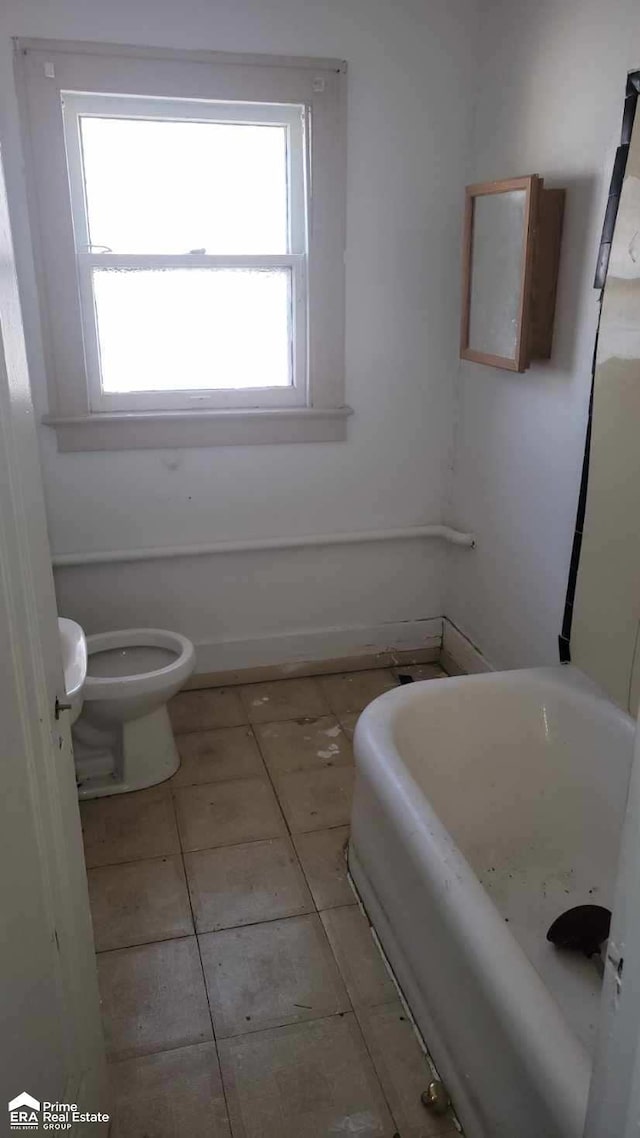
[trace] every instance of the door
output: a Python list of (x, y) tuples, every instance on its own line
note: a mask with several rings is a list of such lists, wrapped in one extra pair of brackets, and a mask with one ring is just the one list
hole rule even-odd
[[(108, 1112), (104, 1055), (86, 879), (68, 719), (66, 712), (55, 718), (56, 696), (64, 703), (64, 685), (57, 633), (57, 616), (46, 528), (37, 442), (0, 155), (0, 897), (0, 1134), (12, 1133), (8, 1104), (24, 1092), (37, 1101), (76, 1103), (80, 1112)], [(107, 1126), (77, 1123), (71, 1133), (107, 1133)]]

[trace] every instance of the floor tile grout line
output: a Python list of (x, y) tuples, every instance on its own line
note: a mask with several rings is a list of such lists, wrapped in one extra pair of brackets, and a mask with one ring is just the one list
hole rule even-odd
[(357, 1023), (356, 1010), (349, 999), (349, 1007), (341, 1011), (296, 1019), (286, 1023), (271, 1024), (267, 1026), (249, 1028), (245, 1031), (219, 1037), (215, 1043), (228, 1042), (234, 1040), (241, 1040), (252, 1035), (257, 1035), (263, 1032), (274, 1031), (283, 1028), (299, 1026), (323, 1021), (343, 1018), (348, 1015), (352, 1015)]
[[(360, 1021), (360, 1013), (380, 1007), (391, 1006), (396, 1000), (367, 1008), (356, 1008), (352, 1006), (348, 1010), (277, 1025), (249, 1030), (245, 1032), (197, 1042), (182, 1043), (177, 1046), (155, 1050), (108, 1060), (108, 1066), (113, 1067), (153, 1056), (171, 1054), (192, 1048), (213, 1045), (215, 1050), (219, 1068), (222, 1092), (230, 1130), (233, 1135), (233, 1129), (228, 1097), (218, 1045), (222, 1043), (228, 1043), (265, 1032), (341, 1019), (348, 1015), (352, 1016), (373, 1069), (373, 1073), (387, 1107), (393, 1123), (397, 1128), (399, 1124), (380, 1079), (376, 1065)], [(459, 1134), (457, 1127), (452, 1126), (446, 1130), (433, 1135), (433, 1138), (446, 1138), (450, 1135)]]
[(156, 854), (146, 857), (136, 858), (132, 858), (126, 861), (111, 862), (93, 866), (87, 866), (87, 874), (92, 873), (97, 870), (113, 868), (121, 866), (142, 865), (152, 862), (166, 861), (172, 858), (181, 858), (181, 850), (173, 851), (164, 853)]
[[(294, 833), (312, 833), (317, 831), (336, 827), (327, 827), (323, 826), (319, 827), (315, 830), (299, 831), (293, 831), (290, 826), (286, 813), (282, 804), (280, 792), (274, 775), (272, 774), (256, 733), (254, 732), (254, 736), (270, 782), (289, 835), (295, 848), (295, 843), (293, 840)], [(323, 764), (322, 766), (314, 767), (310, 770), (340, 769), (339, 767), (335, 767), (331, 764)], [(297, 771), (292, 771), (284, 772), (287, 774), (300, 773), (307, 773), (304, 767)], [(353, 762), (346, 764), (342, 764), (346, 767), (353, 765)], [(301, 861), (300, 866), (307, 881)], [(296, 848), (295, 852), (300, 862)]]
[(204, 991), (211, 1025), (212, 1037), (215, 1048), (221, 1087), (224, 1100), (226, 1116), (230, 1133), (232, 1136), (232, 1127), (230, 1109), (222, 1071), (222, 1065), (220, 1059), (216, 1030), (204, 965), (198, 935), (196, 929), (196, 919), (192, 901), (188, 875), (183, 851), (181, 850), (181, 861), (187, 889), (187, 893), (190, 909)]
[(196, 939), (197, 934), (193, 932), (178, 936), (152, 940), (128, 945), (123, 945), (118, 947), (96, 951), (94, 956), (101, 957), (118, 952), (126, 952), (134, 948), (148, 948), (157, 945), (165, 945), (177, 941), (185, 941), (191, 939)]
[[(348, 736), (338, 717), (334, 712), (332, 714), (309, 718), (309, 723), (315, 723), (320, 719), (328, 719), (335, 720), (335, 725), (342, 734), (350, 752), (349, 757), (343, 761), (337, 762), (324, 759), (318, 762), (311, 762), (307, 761), (304, 765), (285, 769), (275, 773), (271, 769), (271, 761), (267, 756), (266, 750), (262, 749), (257, 733), (254, 733), (263, 762), (275, 788), (276, 773), (279, 778), (292, 774), (353, 765), (354, 761), (351, 741)], [(268, 723), (255, 725), (261, 727), (267, 727), (284, 726), (290, 723), (295, 723), (301, 725), (301, 718), (290, 720), (279, 720)]]
[(183, 940), (198, 936), (194, 929), (191, 933), (180, 934), (162, 937), (156, 937), (152, 940), (138, 941), (102, 949), (95, 949), (95, 956), (99, 957), (111, 952), (124, 951), (136, 948), (144, 948), (156, 945), (167, 944), (172, 941)]
[[(187, 735), (187, 737), (198, 733), (215, 733), (229, 731), (233, 731), (250, 726), (247, 720), (246, 722), (211, 726), (199, 727), (187, 729), (183, 728), (178, 730), (171, 724), (172, 731), (175, 741)], [(214, 691), (218, 689), (200, 689), (204, 691), (207, 690)], [(178, 696), (173, 698), (178, 698), (180, 694), (190, 694), (188, 693), (178, 693)]]
[[(87, 866), (87, 872), (91, 873), (97, 870), (114, 868), (142, 864), (154, 861), (163, 861), (172, 858), (183, 858), (185, 854), (206, 852), (217, 849), (223, 849), (229, 846), (250, 845), (258, 845), (264, 842), (280, 840), (286, 836), (281, 834), (270, 838), (251, 839), (245, 842), (235, 843), (229, 843), (221, 846), (205, 847), (195, 850), (179, 850), (168, 853), (159, 854), (144, 858), (133, 858), (126, 861), (110, 862), (91, 867)], [(201, 785), (219, 785), (217, 783)]]
[[(282, 1028), (300, 1026), (334, 1020), (341, 1019), (348, 1015), (353, 1016), (353, 1022), (362, 1039), (366, 1053), (370, 1057), (374, 1077), (380, 1088), (381, 1095), (389, 1110), (390, 1117), (396, 1129), (396, 1134), (393, 1138), (397, 1138), (397, 1124), (378, 1075), (377, 1069), (370, 1056), (367, 1044), (358, 1019), (356, 1010), (351, 1003), (349, 997), (350, 1009), (345, 1011), (307, 1019), (294, 1021), (288, 1024), (273, 1025), (266, 1028), (259, 1028), (224, 1037), (219, 1042), (224, 1043), (230, 1043), (235, 1040), (241, 1040), (249, 1036), (256, 1035), (270, 1031), (276, 1031)], [(218, 1054), (218, 1058), (225, 1102), (228, 1103), (225, 1085), (223, 1067)], [(227, 1111), (233, 1138), (233, 1125), (230, 1113)]]
[[(263, 777), (255, 772), (242, 778), (235, 777), (204, 779), (190, 783), (176, 783), (166, 787), (173, 796), (182, 791), (204, 786), (211, 786), (224, 785), (231, 782), (238, 783), (246, 783)], [(307, 762), (302, 766), (290, 768), (278, 772), (279, 776), (317, 771), (329, 769), (340, 769), (354, 766), (354, 761), (352, 756), (342, 761), (323, 760), (311, 763)], [(266, 774), (273, 786), (275, 776), (272, 772), (268, 762), (260, 752), (260, 758)], [(345, 736), (346, 741), (351, 748), (351, 741), (339, 721), (338, 725)], [(283, 723), (290, 721), (278, 721), (278, 724)]]
[[(266, 778), (275, 797), (278, 811), (287, 831), (288, 836), (291, 837), (287, 821), (281, 806), (279, 799), (257, 741), (252, 727), (250, 727), (251, 733), (258, 750), (262, 763), (265, 768)], [(171, 790), (171, 796), (175, 812), (179, 843), (182, 854), (200, 852), (198, 849), (185, 850), (175, 802), (175, 791)], [(227, 780), (220, 780), (214, 783), (195, 784), (199, 786), (206, 786), (227, 785), (231, 782), (240, 783), (250, 781), (246, 779), (231, 779)], [(205, 849), (223, 848), (225, 846), (248, 844), (244, 842), (223, 843), (221, 846), (203, 847)], [(271, 835), (274, 838), (283, 836), (281, 834)], [(187, 789), (179, 786), (178, 790)], [(255, 840), (270, 840), (269, 838)]]
[[(202, 731), (215, 731), (247, 726), (260, 726), (271, 721), (267, 720), (254, 723), (250, 718), (250, 711), (246, 708), (241, 689), (249, 687), (255, 688), (262, 685), (285, 684), (307, 679), (316, 688), (331, 714), (338, 716), (342, 714), (353, 714), (364, 710), (364, 708), (347, 709), (343, 708), (339, 710), (335, 707), (322, 681), (332, 678), (350, 679), (361, 674), (367, 675), (372, 671), (387, 672), (398, 683), (396, 672), (404, 667), (406, 669), (420, 665), (411, 664), (405, 665), (389, 664), (379, 668), (350, 670), (346, 672), (318, 673), (288, 678), (284, 677), (278, 679), (217, 686), (207, 686), (178, 693), (177, 700), (180, 696), (201, 693), (228, 691), (237, 691), (238, 701), (245, 716), (241, 722), (186, 729), (174, 730), (174, 735), (187, 735)], [(274, 722), (298, 719), (297, 715), (283, 718)], [(447, 675), (440, 663), (436, 662), (437, 666)], [(441, 678), (433, 676), (427, 679)]]
[(224, 926), (220, 928), (204, 929), (200, 931), (196, 931), (196, 936), (201, 937), (236, 931), (255, 927), (258, 925), (272, 924), (279, 921), (286, 921), (304, 917), (319, 915), (319, 911), (314, 908), (292, 913), (284, 914), (273, 917), (262, 918), (258, 920), (254, 920), (235, 925)]
[(170, 1054), (194, 1047), (209, 1046), (213, 1045), (217, 1051), (216, 1040), (202, 1040), (195, 1043), (191, 1042), (178, 1044), (170, 1047), (162, 1048), (156, 1051), (146, 1051), (138, 1055), (130, 1055), (125, 1057), (113, 1059), (107, 1059), (107, 1063), (108, 1067), (114, 1067), (121, 1063), (133, 1062), (137, 1060), (152, 1056)]
[[(293, 681), (303, 679), (308, 681), (316, 691), (321, 700), (327, 707), (330, 710), (329, 702), (323, 691), (321, 686), (318, 681), (318, 677), (313, 675), (306, 677), (292, 677)], [(254, 727), (268, 724), (270, 720), (264, 720), (256, 722), (252, 721), (250, 717), (250, 711), (245, 704), (245, 697), (240, 690), (239, 696), (240, 701), (249, 719), (250, 726)], [(271, 685), (275, 683), (288, 683), (287, 679), (273, 681), (260, 681), (263, 683)], [(240, 685), (241, 688), (254, 687), (260, 686), (258, 681), (258, 684), (250, 684)], [(287, 716), (281, 720), (274, 720), (273, 722), (288, 721)], [(318, 718), (328, 713), (323, 711), (320, 716), (314, 716)], [(300, 716), (288, 717), (292, 719), (300, 718)]]
[[(396, 1115), (379, 1073), (377, 1065), (363, 1029), (359, 1013), (370, 1011), (377, 1007), (388, 1006), (385, 1004), (381, 1004), (368, 1007), (354, 1008), (354, 1018), (366, 1053), (370, 1062), (373, 1074), (379, 1087), (382, 1097), (387, 1107), (392, 1121), (398, 1134), (400, 1131), (401, 1120)], [(432, 1138), (437, 1138), (436, 1134)]]
[[(263, 778), (262, 773), (258, 774), (254, 773), (244, 778), (235, 778), (215, 779), (208, 781), (184, 784), (177, 784), (170, 788), (170, 793), (175, 802), (176, 795), (183, 791), (208, 786), (226, 786), (230, 783), (239, 784), (248, 783), (258, 781), (268, 781)], [(266, 773), (266, 765), (260, 756), (262, 762)]]
[[(374, 1055), (371, 1049), (361, 1022), (361, 1016), (380, 1007), (392, 1006), (398, 1003), (404, 1014), (404, 1008), (397, 997), (392, 1001), (388, 1001), (378, 1004), (353, 1009), (358, 1028), (367, 1054), (370, 1060), (373, 1071), (390, 1114), (397, 1131), (400, 1133), (401, 1119), (397, 1117), (378, 1070)], [(431, 1138), (440, 1138), (436, 1133)]]
[(188, 730), (182, 729), (178, 731), (172, 726), (173, 735), (175, 740), (183, 738), (188, 738), (197, 734), (208, 734), (214, 732), (219, 732), (241, 728), (246, 728), (251, 726), (248, 721), (244, 722), (222, 726), (201, 726)]
[(343, 975), (325, 928), (308, 879), (293, 839), (293, 835), (280, 801), (280, 795), (273, 779), (258, 739), (254, 730), (254, 735), (275, 795), (280, 809), (283, 815), (291, 844), (294, 850), (295, 856), (310, 894), (322, 933), (322, 937), (329, 949), (331, 956), (348, 998), (350, 1006), (354, 1012), (353, 1005), (345, 984)]
[[(268, 765), (257, 734), (252, 725), (252, 733), (265, 768), (272, 790), (277, 802), (279, 811), (283, 817), (288, 836), (294, 849), (296, 857), (299, 863), (298, 855), (293, 840), (293, 835), (289, 823), (282, 805), (279, 792), (273, 776)], [(303, 867), (300, 865), (301, 871), (304, 873)]]
[(337, 909), (346, 908), (354, 908), (355, 904), (341, 903), (337, 905), (325, 906), (318, 908), (311, 894), (314, 907), (291, 913), (286, 913), (273, 917), (264, 917), (257, 920), (246, 921), (236, 925), (225, 925), (219, 928), (199, 929), (195, 922), (195, 912), (189, 896), (192, 918), (194, 925), (193, 931), (163, 936), (156, 936), (149, 940), (135, 941), (106, 948), (95, 950), (95, 956), (101, 956), (107, 953), (121, 951), (134, 948), (142, 948), (157, 944), (165, 944), (174, 940), (185, 940), (193, 937), (197, 938), (220, 933), (235, 931), (242, 929), (308, 916), (321, 916), (326, 912), (333, 912)]
[[(248, 729), (255, 744), (273, 793), (286, 830), (286, 835), (303, 878), (306, 884), (312, 903), (315, 908), (315, 901), (299, 858), (286, 817), (282, 808), (279, 795), (273, 780), (258, 739), (253, 724), (248, 724)], [(214, 1016), (207, 983), (200, 943), (200, 936), (208, 934), (196, 932), (196, 941), (211, 1023), (213, 1036), (216, 1046), (221, 1082), (230, 1130), (233, 1130), (227, 1088), (224, 1075), (223, 1066), (220, 1059)], [(172, 790), (171, 795), (176, 815), (176, 821), (181, 849), (181, 856), (186, 879), (194, 929), (196, 928), (196, 920), (193, 908), (186, 864), (184, 858), (186, 852), (192, 853), (200, 851), (185, 851), (182, 842), (182, 837), (177, 819), (177, 812)], [(346, 992), (348, 1003), (352, 1009), (350, 998)], [(250, 843), (230, 843), (234, 845), (242, 845)], [(322, 921), (318, 918), (323, 930)], [(228, 780), (232, 782), (241, 780)], [(212, 847), (216, 849), (225, 847)], [(211, 930), (215, 931), (226, 931), (224, 930)], [(338, 974), (341, 975), (338, 968)]]
[(377, 1066), (368, 1044), (360, 1021), (359, 1012), (373, 1010), (378, 1007), (391, 1006), (394, 1000), (364, 1008), (356, 1008), (348, 996), (350, 1007), (343, 1011), (327, 1015), (313, 1016), (295, 1020), (289, 1023), (272, 1024), (267, 1027), (251, 1028), (245, 1031), (223, 1036), (216, 1039), (216, 1044), (236, 1040), (242, 1040), (248, 1036), (261, 1034), (263, 1032), (272, 1031), (287, 1027), (321, 1022), (327, 1020), (341, 1019), (348, 1015), (353, 1016), (353, 1023), (358, 1033), (370, 1062), (372, 1072), (395, 1127), (399, 1129), (399, 1124), (379, 1075)]
[[(258, 844), (262, 842), (279, 840), (287, 837), (291, 839), (298, 861), (300, 860), (295, 845), (294, 838), (345, 828), (349, 823), (340, 823), (336, 825), (319, 827), (315, 829), (298, 831), (289, 831), (288, 826), (286, 834), (280, 833), (264, 838), (252, 839), (240, 842), (227, 842), (214, 846), (205, 846), (195, 849), (185, 850), (181, 848), (147, 858), (135, 858), (124, 861), (108, 862), (86, 867), (88, 872), (98, 869), (113, 868), (175, 857), (181, 857), (186, 854), (201, 853), (213, 850), (236, 847), (242, 845), (249, 845)], [(221, 785), (220, 781), (212, 784), (205, 783), (197, 785)], [(327, 906), (333, 908), (338, 906)]]
[[(402, 1009), (400, 1001), (396, 999), (368, 1005), (355, 1006), (347, 992), (349, 1007), (339, 1012), (296, 1019), (287, 1023), (272, 1024), (222, 1036), (216, 1035), (202, 962), (203, 977), (212, 1026), (213, 1039), (180, 1044), (176, 1047), (164, 1048), (139, 1054), (108, 1060), (109, 1066), (142, 1058), (152, 1055), (165, 1054), (211, 1043), (215, 1047), (228, 1121), (231, 1128), (231, 1115), (229, 1109), (229, 1103), (219, 1051), (219, 1044), (283, 1028), (343, 1018), (348, 1015), (352, 1016), (367, 1055), (370, 1061), (373, 1073), (396, 1129), (400, 1124), (397, 1119), (391, 1103), (380, 1078), (374, 1056), (370, 1048), (362, 1026), (361, 1017), (381, 1007), (391, 1007), (398, 1003)], [(458, 1132), (455, 1126), (451, 1133)], [(442, 1135), (447, 1135), (450, 1131), (444, 1131)], [(176, 939), (189, 939), (185, 937)]]
[[(309, 889), (312, 894), (321, 927), (335, 965), (344, 985), (352, 1010), (355, 1025), (362, 1041), (365, 1051), (369, 1058), (372, 1072), (380, 1091), (381, 1096), (387, 1107), (391, 1119), (398, 1132), (399, 1124), (378, 1073), (378, 1070), (371, 1053), (358, 1016), (358, 1012), (346, 987), (346, 982), (336, 954), (332, 945), (321, 915), (322, 911), (318, 906), (311, 890), (311, 886), (296, 848), (296, 852)], [(334, 709), (328, 694), (323, 691), (327, 702), (331, 706), (332, 712), (340, 726), (342, 731), (346, 734), (340, 717), (341, 713)], [(269, 775), (271, 775), (264, 754), (263, 756)], [(292, 843), (295, 849), (295, 842), (291, 834)], [(274, 785), (274, 792), (278, 795), (277, 790)], [(341, 714), (351, 714), (346, 711)]]
[[(313, 890), (308, 876), (306, 872), (295, 842), (294, 833), (291, 829), (280, 799), (280, 794), (260, 743), (260, 739), (254, 729), (253, 734), (270, 781), (280, 809), (283, 816), (291, 844), (293, 848), (298, 865), (301, 871), (312, 899), (316, 913), (319, 915), (321, 911), (317, 904)], [(320, 827), (322, 829), (339, 828), (337, 827)], [(305, 832), (319, 832), (317, 831), (302, 831)]]
[[(297, 863), (312, 899), (315, 911), (319, 915), (321, 911), (318, 906), (315, 897), (309, 878), (306, 872), (295, 842), (294, 833), (291, 829), (280, 799), (280, 794), (262, 749), (257, 733), (252, 731), (274, 793), (276, 797), (280, 810), (284, 818), (289, 839), (293, 848)], [(322, 827), (322, 829), (339, 828), (337, 827)], [(305, 832), (319, 832), (317, 831), (302, 831)]]
[[(238, 688), (238, 697), (246, 718), (243, 722), (223, 725), (192, 728), (173, 729), (174, 737), (186, 736), (205, 731), (218, 731), (240, 727), (251, 727), (267, 725), (273, 722), (288, 722), (303, 718), (315, 719), (333, 715), (337, 717), (338, 713), (334, 708), (329, 697), (324, 691), (323, 686), (319, 681), (325, 675), (298, 677), (293, 679), (305, 678), (314, 685), (321, 700), (325, 705), (325, 709), (312, 715), (302, 715), (298, 714), (286, 716), (281, 710), (278, 719), (272, 720), (263, 720), (253, 721), (250, 717), (250, 711), (246, 708), (240, 688), (255, 686), (251, 684), (232, 685)], [(180, 695), (187, 695), (192, 694), (196, 691), (203, 692), (213, 692), (227, 689), (213, 688), (195, 689), (180, 693), (175, 698), (180, 698)], [(262, 681), (266, 683), (285, 683), (290, 682), (286, 679), (277, 681)], [(335, 673), (339, 676), (343, 673)]]
[(198, 938), (214, 934), (236, 931), (242, 929), (309, 916), (321, 916), (326, 912), (333, 912), (337, 909), (355, 907), (355, 903), (351, 905), (346, 903), (318, 908), (311, 893), (313, 908), (308, 908), (297, 912), (281, 914), (273, 917), (263, 917), (258, 920), (245, 921), (239, 924), (226, 925), (219, 928), (203, 929), (198, 929), (189, 889), (188, 891), (192, 918), (194, 925), (193, 931), (163, 936), (156, 936), (152, 939), (133, 942), (95, 950), (95, 955), (100, 956), (113, 952), (123, 951), (135, 948), (143, 948), (163, 944), (176, 940), (186, 940), (194, 937)]

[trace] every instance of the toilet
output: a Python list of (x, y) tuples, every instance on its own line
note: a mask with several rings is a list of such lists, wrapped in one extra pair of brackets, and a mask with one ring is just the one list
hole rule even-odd
[(166, 780), (178, 769), (180, 762), (166, 706), (168, 700), (177, 693), (191, 675), (195, 666), (195, 652), (192, 642), (178, 633), (155, 629), (131, 629), (87, 636), (87, 673), (82, 692), (83, 700), (82, 712), (72, 728), (79, 798), (90, 798), (143, 789)]

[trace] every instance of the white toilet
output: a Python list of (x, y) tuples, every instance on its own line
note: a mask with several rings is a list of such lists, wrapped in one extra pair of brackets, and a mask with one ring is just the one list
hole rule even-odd
[(88, 663), (83, 692), (83, 711), (72, 728), (79, 797), (89, 798), (142, 789), (164, 781), (179, 768), (179, 759), (165, 703), (186, 683), (195, 666), (195, 651), (192, 643), (180, 634), (156, 629), (131, 629), (86, 637)]

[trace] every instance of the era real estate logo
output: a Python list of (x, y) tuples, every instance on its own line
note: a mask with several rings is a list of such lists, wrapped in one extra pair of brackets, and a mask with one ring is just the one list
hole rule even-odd
[(76, 1103), (49, 1102), (45, 1100), (41, 1103), (27, 1092), (23, 1092), (8, 1103), (10, 1126), (11, 1131), (36, 1131), (40, 1129), (48, 1131), (58, 1131), (71, 1130), (73, 1125), (79, 1122), (109, 1123), (109, 1115), (104, 1113), (81, 1112)]
[(34, 1130), (39, 1127), (41, 1103), (26, 1092), (23, 1092), (8, 1103), (11, 1130)]

